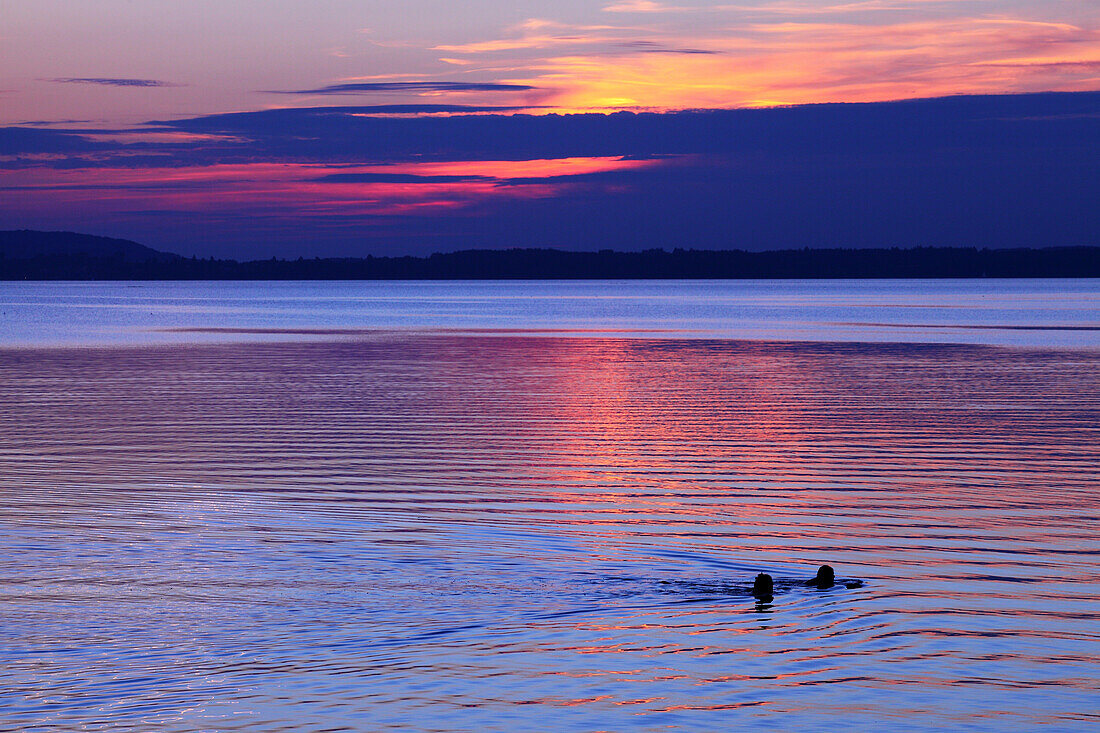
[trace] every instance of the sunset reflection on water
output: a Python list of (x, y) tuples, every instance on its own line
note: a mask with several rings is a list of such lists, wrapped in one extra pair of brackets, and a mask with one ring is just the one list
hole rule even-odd
[[(387, 730), (709, 730), (769, 722), (787, 729), (857, 728), (1082, 728), (1097, 722), (1099, 546), (1094, 530), (1100, 487), (1100, 352), (947, 345), (785, 343), (601, 336), (419, 335), (378, 332), (327, 342), (77, 349), (0, 349), (0, 721), (21, 729), (94, 727), (109, 715), (115, 729), (284, 729), (308, 719), (319, 728)], [(799, 584), (825, 561), (866, 586), (819, 591)], [(747, 590), (760, 570), (777, 576), (774, 602), (757, 604)]]

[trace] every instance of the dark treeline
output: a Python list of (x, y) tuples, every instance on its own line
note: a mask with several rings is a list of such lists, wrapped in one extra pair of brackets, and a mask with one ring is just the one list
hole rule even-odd
[(546, 249), (473, 250), (423, 257), (383, 257), (240, 261), (163, 256), (141, 260), (128, 255), (96, 253), (41, 253), (29, 256), (0, 252), (0, 280), (346, 280), (371, 279), (709, 279), (834, 278), (937, 278), (1100, 277), (1100, 247), (1072, 247), (1035, 249), (924, 248), (904, 249), (809, 249), (754, 252), (735, 250), (651, 250), (639, 252), (577, 252)]

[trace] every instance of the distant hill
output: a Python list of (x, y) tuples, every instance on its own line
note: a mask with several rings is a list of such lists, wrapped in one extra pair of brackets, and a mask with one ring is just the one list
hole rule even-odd
[(0, 231), (0, 256), (9, 259), (30, 259), (42, 257), (76, 257), (107, 258), (129, 263), (160, 262), (170, 262), (181, 258), (177, 255), (161, 252), (132, 241), (70, 232), (49, 232), (26, 230)]
[(938, 247), (859, 249), (794, 249), (760, 252), (732, 250), (653, 249), (639, 252), (581, 252), (546, 249), (468, 250), (422, 257), (383, 257), (240, 261), (190, 258), (157, 251), (131, 241), (68, 233), (19, 231), (0, 233), (0, 280), (205, 280), (594, 279), (735, 279), (1100, 277), (1100, 246), (1002, 249)]

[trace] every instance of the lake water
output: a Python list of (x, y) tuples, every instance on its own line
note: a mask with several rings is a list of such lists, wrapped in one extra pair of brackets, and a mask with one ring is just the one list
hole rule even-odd
[[(765, 727), (778, 730), (1094, 730), (1100, 712), (1100, 281), (886, 281), (794, 283), (0, 283), (0, 730), (705, 731)], [(864, 587), (818, 590), (798, 583), (826, 561)], [(778, 592), (770, 604), (753, 600), (747, 588), (761, 570), (777, 576)]]
[(603, 330), (620, 336), (801, 341), (948, 343), (1085, 347), (1100, 345), (1100, 280), (698, 281), (314, 282), (29, 283), (0, 282), (0, 345), (85, 345), (244, 341), (355, 336), (374, 331), (548, 331), (585, 334)]

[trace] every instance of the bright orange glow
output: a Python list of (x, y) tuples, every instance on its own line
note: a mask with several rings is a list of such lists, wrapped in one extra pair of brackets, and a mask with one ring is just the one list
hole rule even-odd
[[(501, 50), (569, 46), (575, 53), (516, 63), (508, 82), (550, 89), (543, 103), (555, 111), (610, 110), (627, 107), (662, 109), (752, 107), (840, 101), (861, 102), (970, 93), (1086, 90), (1100, 85), (1100, 31), (1065, 23), (982, 17), (876, 25), (794, 22), (759, 23), (731, 28), (719, 36), (666, 38), (662, 54), (642, 50), (612, 54), (587, 52), (586, 45), (607, 43), (605, 36), (533, 37), (448, 48), (475, 57)], [(677, 47), (694, 49), (689, 52), (676, 52)]]

